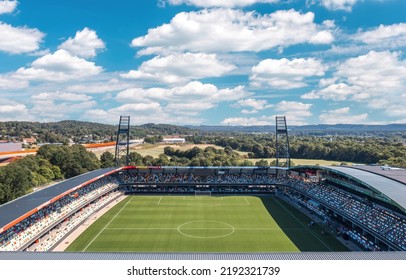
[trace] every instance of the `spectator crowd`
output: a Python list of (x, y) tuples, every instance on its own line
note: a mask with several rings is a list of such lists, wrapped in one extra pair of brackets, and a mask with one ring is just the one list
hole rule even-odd
[[(35, 213), (7, 230), (0, 235), (0, 251), (16, 251), (26, 247), (35, 240), (40, 241), (42, 236), (57, 226), (65, 219), (67, 219), (74, 214), (83, 219), (87, 218), (93, 212), (104, 205), (102, 202), (108, 202), (103, 197), (109, 197), (108, 193), (118, 188), (117, 180), (113, 177), (108, 177), (104, 177), (92, 183), (82, 187), (39, 210)], [(56, 234), (52, 240), (48, 240), (45, 245), (38, 248), (49, 248), (62, 238), (62, 234)], [(67, 226), (72, 230), (73, 224), (77, 225), (75, 221)]]

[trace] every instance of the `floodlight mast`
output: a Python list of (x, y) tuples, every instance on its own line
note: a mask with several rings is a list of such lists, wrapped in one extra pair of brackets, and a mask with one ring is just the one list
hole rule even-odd
[(276, 167), (284, 167), (289, 169), (290, 167), (290, 163), (289, 142), (288, 131), (286, 119), (286, 116), (277, 116), (275, 117), (276, 123)]
[(130, 116), (120, 116), (120, 118), (117, 135), (116, 141), (115, 154), (115, 162), (117, 166), (121, 166), (124, 165), (128, 166), (129, 164), (129, 148), (130, 126)]

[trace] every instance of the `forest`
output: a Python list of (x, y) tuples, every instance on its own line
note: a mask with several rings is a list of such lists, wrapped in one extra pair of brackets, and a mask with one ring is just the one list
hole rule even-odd
[[(319, 159), (368, 164), (386, 164), (397, 167), (406, 167), (406, 145), (402, 140), (397, 137), (370, 137), (350, 136), (320, 137), (307, 135), (305, 136), (290, 136), (289, 141), (290, 145), (289, 149), (291, 158), (311, 159)], [(206, 136), (190, 136), (187, 140), (196, 144), (204, 143), (218, 145), (225, 148), (228, 147), (234, 150), (247, 152), (249, 158), (274, 158), (276, 150), (275, 135), (269, 134), (239, 134), (231, 136), (214, 135)]]
[[(52, 122), (45, 123), (35, 122), (7, 121), (8, 122), (0, 122), (0, 140), (9, 140), (13, 138), (21, 140), (26, 138), (35, 136), (38, 143), (69, 143), (69, 139), (73, 140), (77, 144), (86, 137), (86, 141), (114, 141), (116, 136), (118, 126), (98, 123), (78, 121), (68, 121)], [(184, 127), (166, 124), (156, 124), (150, 123), (137, 126), (132, 126), (130, 130), (132, 138), (143, 138), (148, 136), (169, 135), (188, 135), (192, 133), (191, 129)]]

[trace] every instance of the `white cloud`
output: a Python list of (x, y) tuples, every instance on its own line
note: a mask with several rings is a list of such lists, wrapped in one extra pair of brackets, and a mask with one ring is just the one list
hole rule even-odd
[(342, 36), (342, 40), (339, 45), (333, 45), (330, 50), (326, 50), (326, 55), (330, 53), (334, 55), (338, 54), (341, 55), (355, 55), (364, 54), (367, 52), (372, 50), (379, 51), (395, 50), (396, 51), (406, 47), (406, 23), (398, 23), (390, 25), (379, 25), (379, 26), (366, 29), (359, 29), (355, 34)]
[(250, 110), (245, 109), (241, 110), (241, 113), (244, 114), (254, 114), (258, 113), (258, 110), (252, 109), (254, 110)]
[(344, 107), (339, 109), (334, 110), (330, 110), (319, 115), (320, 122), (324, 124), (356, 124), (365, 123), (368, 117), (368, 114), (366, 113), (361, 114), (357, 115), (353, 115), (349, 114), (350, 112), (350, 108), (348, 107)]
[(119, 91), (129, 88), (134, 85), (122, 81), (116, 78), (110, 78), (112, 79), (107, 79), (103, 81), (84, 81), (84, 83), (71, 85), (67, 87), (67, 91), (69, 91), (79, 93), (90, 93), (94, 94), (101, 93), (105, 93)]
[(311, 113), (307, 111), (311, 108), (312, 104), (306, 104), (301, 102), (291, 101), (281, 101), (275, 106), (275, 110), (282, 112), (285, 111), (293, 111), (298, 112), (298, 114), (305, 112), (304, 115), (309, 116), (311, 115)]
[(382, 52), (370, 51), (368, 54), (349, 59), (338, 66), (331, 84), (320, 90), (315, 90), (302, 96), (302, 98), (314, 99), (321, 98), (328, 100), (334, 100), (341, 101), (348, 100), (358, 102), (371, 108), (383, 110), (389, 116), (406, 116), (406, 111), (399, 108), (406, 108), (406, 99), (404, 98), (406, 91), (406, 60), (400, 60), (400, 53), (386, 51)]
[(45, 92), (38, 94), (32, 96), (33, 99), (40, 100), (61, 100), (74, 102), (83, 101), (88, 101), (92, 99), (93, 98), (84, 94), (80, 94), (65, 92), (55, 91), (57, 92)]
[(257, 65), (252, 68), (252, 74), (250, 77), (251, 84), (256, 87), (262, 87), (266, 85), (276, 88), (283, 89), (291, 89), (304, 87), (308, 85), (303, 81), (306, 77), (317, 76), (323, 76), (327, 68), (319, 61), (312, 58), (304, 59), (302, 58), (289, 60), (285, 58), (279, 60), (275, 59), (267, 59), (262, 61)]
[(63, 49), (68, 51), (72, 54), (79, 57), (86, 58), (90, 58), (96, 56), (98, 50), (101, 50), (105, 48), (105, 44), (97, 35), (95, 31), (85, 27), (82, 31), (77, 31), (74, 38), (68, 37), (70, 38), (57, 47), (60, 49)]
[(387, 25), (381, 25), (373, 29), (366, 31), (360, 31), (355, 35), (353, 37), (356, 41), (360, 41), (368, 45), (369, 48), (374, 47), (372, 48), (397, 49), (406, 46), (406, 23), (397, 23), (399, 24)]
[(163, 107), (157, 102), (150, 101), (143, 103), (131, 103), (125, 104), (120, 106), (105, 110), (101, 109), (95, 109), (86, 111), (83, 115), (83, 119), (107, 123), (116, 123), (120, 115), (128, 115), (133, 116), (131, 120), (131, 124), (159, 123), (176, 123), (178, 122), (184, 124), (188, 123), (190, 124), (195, 123), (199, 123), (201, 119), (190, 117), (185, 119), (184, 115), (180, 116), (171, 112), (165, 112)]
[(249, 99), (244, 99), (238, 100), (234, 105), (233, 103), (232, 107), (240, 108), (242, 107), (249, 108), (252, 110), (246, 109), (241, 110), (242, 115), (243, 114), (253, 114), (257, 113), (261, 110), (262, 110), (273, 107), (272, 103), (268, 105), (266, 100), (260, 100), (252, 98), (247, 98)]
[(4, 105), (0, 106), (0, 114), (8, 114), (15, 113), (19, 114), (24, 111), (26, 110), (26, 109), (25, 105), (21, 104), (18, 104), (14, 105)]
[(113, 111), (120, 114), (125, 113), (131, 113), (129, 112), (135, 113), (150, 112), (148, 113), (154, 112), (161, 111), (161, 107), (159, 103), (157, 102), (151, 102), (149, 103), (133, 103), (125, 104), (112, 110)]
[(239, 86), (232, 88), (218, 89), (214, 84), (204, 84), (198, 81), (193, 81), (184, 86), (175, 87), (167, 89), (165, 88), (152, 88), (148, 89), (138, 88), (133, 88), (122, 91), (117, 96), (117, 100), (125, 102), (129, 101), (156, 100), (161, 100), (163, 101), (183, 103), (199, 101), (200, 102), (204, 102), (208, 101), (212, 102), (233, 101), (251, 95), (250, 93), (246, 92), (243, 86)]
[(0, 121), (4, 121), (19, 120), (32, 120), (32, 118), (29, 114), (27, 107), (23, 104), (9, 99), (0, 98)]
[[(312, 114), (310, 111), (312, 104), (307, 104), (299, 102), (291, 101), (282, 101), (274, 106), (274, 110), (280, 115), (286, 115), (288, 125), (303, 125), (307, 124), (306, 118), (312, 116)], [(249, 125), (275, 125), (275, 115), (270, 116), (264, 115), (259, 117), (253, 117), (249, 118), (245, 117), (233, 117), (224, 119), (220, 124), (229, 125), (240, 125), (244, 126)]]
[(199, 79), (209, 77), (219, 77), (236, 68), (235, 66), (218, 60), (215, 54), (193, 53), (185, 53), (183, 54), (173, 54), (163, 57), (159, 56), (155, 57), (150, 60), (143, 62), (137, 71), (133, 70), (125, 74), (120, 75), (124, 78), (127, 78), (145, 80), (152, 80), (170, 84), (175, 83), (184, 83), (194, 79)]
[(28, 81), (23, 81), (11, 78), (9, 75), (0, 75), (0, 89), (6, 90), (19, 89), (25, 88), (29, 86), (29, 85)]
[(241, 117), (227, 118), (222, 121), (221, 124), (226, 125), (239, 126), (243, 126), (264, 125), (274, 125), (275, 121), (275, 116), (263, 116), (259, 117), (250, 117), (252, 118)]
[(12, 76), (19, 79), (26, 80), (49, 81), (64, 81), (92, 76), (99, 74), (102, 70), (102, 67), (96, 66), (94, 62), (90, 62), (75, 56), (64, 50), (59, 50), (54, 53), (46, 55), (36, 60), (32, 63), (30, 68), (19, 68)]
[(91, 100), (80, 102), (74, 102), (63, 100), (59, 103), (57, 99), (50, 99), (32, 98), (33, 104), (31, 110), (30, 108), (30, 113), (35, 116), (36, 119), (43, 121), (51, 121), (68, 119), (72, 118), (72, 116), (94, 107), (98, 104), (95, 101)]
[(321, 0), (321, 5), (330, 10), (343, 10), (348, 12), (352, 10), (352, 7), (360, 0)]
[(173, 115), (179, 118), (179, 122), (184, 123), (197, 123), (201, 121), (200, 119), (193, 118), (188, 118), (182, 119), (182, 116), (188, 117), (193, 116), (199, 116), (202, 112), (215, 107), (220, 103), (238, 100), (249, 96), (252, 94), (245, 91), (244, 86), (238, 86), (234, 88), (228, 88), (220, 89), (212, 84), (205, 84), (195, 81), (183, 86), (168, 88), (151, 88), (147, 89), (139, 88), (133, 88), (125, 90), (117, 94), (116, 100), (123, 103), (128, 103), (147, 104), (159, 102), (163, 112), (172, 118), (166, 120), (167, 123), (170, 119), (173, 124)]
[(8, 13), (12, 13), (16, 8), (18, 4), (18, 1), (11, 1), (5, 0), (7, 1), (0, 1), (0, 15), (3, 14)]
[(0, 22), (0, 50), (12, 54), (16, 54), (27, 53), (35, 51), (39, 49), (39, 46), (45, 34), (36, 29), (25, 27), (14, 27), (5, 23)]
[(310, 12), (303, 14), (294, 10), (281, 10), (270, 14), (260, 15), (253, 11), (246, 12), (241, 10), (223, 9), (206, 10), (179, 13), (168, 23), (149, 30), (147, 35), (133, 39), (132, 47), (145, 47), (137, 54), (142, 55), (157, 53), (177, 52), (181, 51), (204, 52), (258, 51), (304, 43), (317, 44), (330, 44), (334, 39), (330, 29), (314, 23), (314, 14)]
[(333, 84), (326, 85), (326, 87), (320, 90), (313, 90), (310, 92), (303, 95), (302, 96), (303, 99), (317, 99), (322, 98), (327, 100), (329, 99), (337, 101), (342, 101), (347, 99), (353, 94), (356, 92), (354, 87), (348, 85), (344, 83), (331, 83)]
[(250, 6), (257, 3), (276, 3), (280, 1), (281, 0), (164, 0), (160, 3), (164, 5), (167, 3), (173, 5), (180, 5), (185, 4), (187, 5), (201, 7), (205, 8), (212, 7), (228, 7), (226, 8), (239, 7)]
[(99, 122), (106, 123), (116, 124), (118, 119), (119, 119), (120, 115), (127, 115), (134, 116), (131, 120), (131, 124), (159, 123), (169, 123), (192, 124), (201, 124), (204, 120), (198, 117), (182, 115), (178, 117), (176, 114), (166, 113), (161, 110), (163, 109), (157, 108), (156, 110), (142, 111), (139, 115), (139, 112), (132, 110), (131, 106), (125, 107), (119, 106), (121, 107), (113, 108), (108, 110), (98, 109), (85, 111), (82, 116), (83, 119), (91, 121), (95, 121)]
[[(372, 96), (377, 95), (387, 95), (388, 93), (396, 91), (396, 95), (400, 92), (404, 92), (405, 87), (406, 69), (406, 61), (400, 61), (400, 53), (395, 52), (393, 53), (387, 51), (381, 52), (370, 51), (368, 54), (349, 59), (338, 67), (338, 71), (336, 72), (336, 76), (343, 78), (352, 86), (361, 88), (358, 94), (365, 92), (368, 95), (361, 99), (367, 99)], [(353, 98), (358, 99), (356, 93)]]
[(275, 111), (279, 112), (279, 115), (284, 115), (287, 117), (287, 121), (288, 125), (306, 125), (307, 123), (306, 118), (312, 116), (312, 114), (310, 111), (312, 104), (306, 104), (301, 102), (291, 101), (282, 101), (275, 105)]

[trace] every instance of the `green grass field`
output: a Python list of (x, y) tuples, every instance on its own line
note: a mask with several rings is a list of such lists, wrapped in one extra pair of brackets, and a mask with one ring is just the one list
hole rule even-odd
[(261, 198), (249, 196), (228, 196), (224, 197), (192, 196), (130, 196), (115, 206), (93, 224), (67, 248), (67, 251), (154, 252), (287, 252), (310, 251), (345, 251), (345, 247), (331, 236), (322, 234), (320, 229), (316, 227), (309, 229), (306, 225), (310, 219), (281, 200), (272, 198)]

